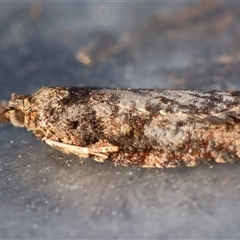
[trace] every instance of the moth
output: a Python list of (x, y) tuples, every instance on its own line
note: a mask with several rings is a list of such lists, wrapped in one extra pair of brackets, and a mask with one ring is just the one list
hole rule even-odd
[(13, 94), (7, 106), (1, 106), (0, 111), (0, 122), (9, 122), (18, 127), (25, 127), (39, 139), (64, 153), (77, 155), (81, 158), (91, 158), (100, 162), (111, 161), (118, 165), (135, 165), (145, 167), (156, 167), (161, 168), (183, 166), (194, 166), (200, 163), (210, 163), (214, 162), (221, 163), (228, 162), (232, 163), (240, 161), (240, 92), (234, 91), (170, 90), (146, 89), (114, 89), (79, 87), (44, 87), (32, 95), (21, 95)]

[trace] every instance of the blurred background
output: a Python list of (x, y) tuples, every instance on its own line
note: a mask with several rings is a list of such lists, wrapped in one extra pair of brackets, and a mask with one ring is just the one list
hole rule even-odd
[[(9, 100), (11, 93), (29, 94), (46, 85), (55, 86), (60, 85), (107, 87), (200, 89), (240, 90), (239, 72), (240, 50), (240, 4), (236, 2), (219, 2), (213, 1), (187, 2), (97, 1), (85, 1), (41, 2), (0, 2), (0, 101)], [(239, 238), (240, 216), (239, 165), (227, 165), (201, 166), (193, 168), (163, 169), (141, 169), (134, 167), (115, 167), (109, 163), (100, 164), (88, 159), (81, 163), (77, 157), (64, 155), (38, 141), (26, 130), (0, 124), (0, 239), (27, 238), (35, 239), (44, 238), (117, 238)]]

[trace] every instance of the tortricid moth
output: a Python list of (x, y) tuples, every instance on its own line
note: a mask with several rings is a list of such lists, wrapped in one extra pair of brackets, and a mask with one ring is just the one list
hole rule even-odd
[(194, 166), (200, 163), (213, 163), (236, 162), (240, 161), (240, 92), (234, 91), (169, 90), (147, 89), (113, 89), (78, 87), (44, 87), (32, 95), (13, 95), (7, 106), (1, 106), (0, 111), (0, 122), (9, 122), (18, 127), (24, 127), (31, 131), (35, 136), (51, 146), (65, 153), (78, 155), (81, 159), (89, 157), (99, 162), (110, 161), (118, 165), (135, 165), (145, 167), (160, 167)]

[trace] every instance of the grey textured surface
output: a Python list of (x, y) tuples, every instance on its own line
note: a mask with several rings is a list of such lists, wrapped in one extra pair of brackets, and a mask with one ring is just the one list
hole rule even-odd
[[(2, 3), (0, 5), (0, 95), (2, 100), (9, 100), (11, 92), (22, 93), (32, 93), (44, 85), (84, 85), (100, 87), (129, 87), (211, 89), (240, 89), (239, 73), (240, 21), (239, 13), (240, 7), (239, 3), (133, 3), (72, 3)], [(116, 167), (110, 164), (100, 164), (88, 159), (82, 165), (76, 157), (62, 154), (35, 139), (30, 133), (23, 129), (0, 124), (0, 239), (25, 238), (23, 239), (97, 238), (240, 238), (240, 208), (239, 179), (240, 165), (227, 165), (201, 166), (193, 168), (163, 169), (147, 169)], [(81, 62), (83, 54), (91, 63)]]

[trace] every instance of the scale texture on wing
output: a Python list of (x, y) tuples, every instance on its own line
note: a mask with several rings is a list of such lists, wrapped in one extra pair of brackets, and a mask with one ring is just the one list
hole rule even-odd
[[(14, 96), (9, 104), (14, 114), (10, 113), (10, 120), (14, 120), (15, 125), (23, 126), (33, 131), (34, 135), (63, 152), (76, 154), (81, 157), (91, 157), (99, 161), (112, 161), (116, 164), (129, 165), (138, 165), (146, 167), (158, 167), (193, 166), (201, 162), (232, 162), (239, 161), (240, 157), (240, 92), (234, 91), (208, 91), (140, 89), (111, 89), (68, 87), (44, 87), (34, 94), (26, 96)], [(19, 101), (25, 103), (19, 105)]]

